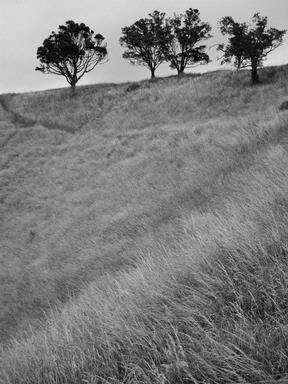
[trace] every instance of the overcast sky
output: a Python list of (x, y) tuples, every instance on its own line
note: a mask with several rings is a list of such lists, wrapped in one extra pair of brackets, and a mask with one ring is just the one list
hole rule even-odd
[[(138, 80), (149, 77), (149, 72), (143, 67), (130, 65), (127, 60), (122, 59), (123, 48), (118, 43), (121, 32), (121, 27), (131, 24), (140, 18), (155, 10), (166, 12), (167, 16), (172, 16), (174, 12), (181, 13), (190, 7), (200, 9), (201, 19), (211, 24), (214, 37), (206, 43), (209, 47), (216, 43), (224, 41), (217, 27), (218, 20), (223, 16), (231, 16), (238, 21), (248, 21), (256, 11), (268, 17), (269, 25), (281, 29), (288, 29), (288, 0), (155, 0), (33, 0), (0, 0), (0, 23), (1, 27), (0, 42), (0, 93), (10, 92), (28, 91), (67, 86), (67, 83), (63, 77), (51, 75), (44, 75), (34, 70), (38, 63), (36, 57), (37, 47), (41, 45), (44, 39), (49, 36), (52, 30), (57, 30), (59, 25), (71, 19), (77, 22), (84, 22), (96, 32), (105, 36), (108, 47), (109, 61), (106, 65), (97, 66), (95, 70), (83, 77), (79, 84), (85, 84), (101, 82), (120, 82), (130, 80)], [(288, 35), (283, 45), (271, 54), (266, 64), (281, 64), (288, 63)], [(207, 66), (198, 67), (201, 71), (219, 68), (216, 49), (209, 50), (213, 62)], [(175, 73), (166, 65), (162, 65), (155, 74), (160, 76)]]

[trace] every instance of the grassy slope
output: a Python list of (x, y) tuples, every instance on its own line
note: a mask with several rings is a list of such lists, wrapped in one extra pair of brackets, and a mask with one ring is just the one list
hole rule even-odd
[[(263, 74), (264, 84), (258, 87), (249, 87), (247, 73), (211, 73), (198, 78), (168, 79), (151, 84), (144, 82), (139, 89), (127, 93), (127, 85), (81, 88), (77, 97), (71, 101), (62, 90), (35, 94), (2, 96), (1, 127), (1, 219), (1, 295), (0, 299), (2, 335), (3, 342), (16, 335), (2, 355), (4, 369), (0, 380), (9, 383), (210, 383), (273, 383), (285, 378), (288, 371), (287, 288), (288, 282), (287, 239), (288, 141), (288, 112), (279, 113), (278, 107), (288, 94), (287, 67), (266, 69)], [(27, 331), (28, 325), (57, 303), (40, 330)], [(79, 289), (81, 294), (64, 304)]]

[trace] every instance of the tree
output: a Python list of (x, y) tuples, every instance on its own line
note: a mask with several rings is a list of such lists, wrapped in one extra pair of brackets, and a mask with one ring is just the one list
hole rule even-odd
[(223, 51), (222, 63), (228, 63), (233, 62), (237, 69), (251, 67), (251, 78), (252, 84), (257, 84), (259, 81), (258, 69), (262, 66), (267, 55), (281, 45), (284, 36), (286, 32), (285, 30), (279, 30), (275, 28), (267, 28), (267, 17), (262, 17), (259, 13), (255, 13), (252, 19), (252, 24), (242, 23), (235, 22), (232, 17), (227, 16), (220, 20), (220, 29), (223, 35), (229, 35), (229, 42), (226, 46), (223, 44), (218, 45), (218, 50)]
[(165, 13), (160, 13), (159, 11), (155, 11), (151, 14), (149, 14), (150, 18), (140, 19), (130, 26), (124, 27), (122, 29), (123, 36), (119, 39), (120, 44), (126, 48), (126, 50), (123, 55), (123, 58), (129, 59), (131, 64), (138, 65), (142, 65), (149, 68), (152, 80), (155, 76), (155, 72), (158, 66), (165, 61), (165, 56), (164, 49), (167, 44), (172, 38), (170, 28), (165, 19)]
[(200, 13), (198, 9), (189, 8), (184, 14), (177, 15), (175, 14), (173, 18), (168, 19), (168, 22), (171, 28), (173, 39), (169, 41), (166, 50), (166, 58), (170, 63), (170, 67), (177, 70), (179, 76), (184, 73), (185, 68), (190, 68), (195, 66), (195, 64), (204, 64), (209, 62), (209, 57), (205, 51), (206, 47), (205, 45), (197, 45), (200, 41), (205, 40), (211, 37), (210, 32), (212, 27), (207, 23), (202, 22), (200, 18)]
[(101, 34), (97, 34), (83, 23), (79, 24), (71, 20), (66, 22), (66, 25), (60, 25), (58, 33), (52, 32), (50, 36), (44, 40), (43, 45), (38, 48), (37, 53), (37, 59), (39, 59), (41, 64), (36, 70), (46, 74), (52, 74), (64, 76), (71, 87), (71, 91), (73, 96), (75, 95), (75, 88), (78, 81), (87, 73), (91, 71), (101, 62), (107, 57), (107, 49), (104, 43), (104, 38)]

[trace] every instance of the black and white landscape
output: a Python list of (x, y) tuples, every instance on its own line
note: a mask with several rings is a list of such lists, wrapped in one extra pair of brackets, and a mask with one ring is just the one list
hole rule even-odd
[[(218, 0), (209, 6), (208, 1), (167, 2), (160, 0), (139, 5), (129, 0), (97, 2), (82, 0), (82, 7), (74, 1), (64, 17), (64, 3), (51, 10), (45, 0), (42, 5), (49, 15), (57, 14), (64, 18), (30, 20), (23, 35), (18, 34), (18, 46), (28, 47), (26, 32), (37, 42), (31, 58), (18, 49), (18, 72), (14, 70), (16, 51), (10, 67), (7, 51), (8, 29), (0, 39), (5, 57), (1, 63), (0, 126), (0, 384), (288, 384), (288, 83), (287, 6), (285, 1), (262, 1), (237, 3)], [(36, 1), (3, 0), (3, 26), (14, 11), (16, 19)], [(121, 28), (108, 35), (110, 6), (112, 21), (117, 16)], [(105, 30), (97, 9), (107, 13)], [(119, 64), (119, 82), (117, 76), (117, 59)], [(94, 11), (95, 23), (90, 22)]]

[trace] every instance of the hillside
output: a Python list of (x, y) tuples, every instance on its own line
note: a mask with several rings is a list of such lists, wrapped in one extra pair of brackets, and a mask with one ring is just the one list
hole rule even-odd
[(248, 72), (221, 71), (193, 77), (159, 79), (155, 82), (79, 87), (77, 96), (71, 100), (67, 89), (25, 94), (0, 95), (0, 340), (3, 346), (0, 352), (0, 382), (11, 384), (190, 383), (209, 384), (242, 383), (285, 383), (288, 378), (288, 111), (279, 111), (279, 105), (288, 98), (288, 66), (264, 68), (261, 73), (262, 85), (251, 87)]

